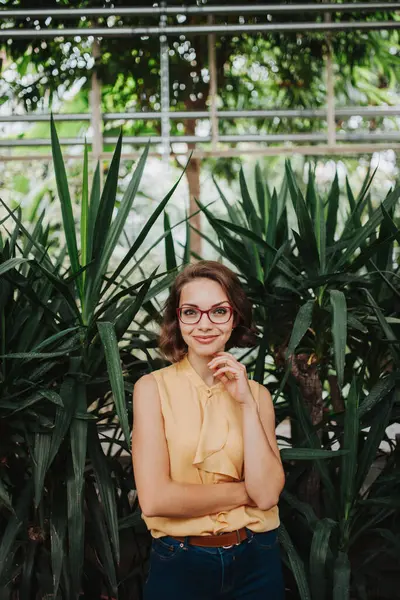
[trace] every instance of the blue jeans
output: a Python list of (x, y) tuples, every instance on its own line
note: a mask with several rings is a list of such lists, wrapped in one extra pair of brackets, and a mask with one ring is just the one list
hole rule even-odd
[(277, 530), (261, 533), (254, 533), (247, 529), (248, 538), (239, 544), (229, 548), (212, 548), (189, 545), (186, 540), (182, 543), (168, 536), (152, 540), (152, 544), (149, 573), (144, 590), (144, 600), (284, 600), (284, 588)]

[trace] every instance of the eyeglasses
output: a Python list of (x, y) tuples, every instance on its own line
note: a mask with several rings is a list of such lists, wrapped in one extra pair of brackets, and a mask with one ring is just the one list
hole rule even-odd
[(228, 322), (234, 311), (232, 306), (221, 306), (213, 307), (207, 310), (203, 310), (193, 307), (180, 307), (176, 309), (178, 317), (183, 324), (195, 324), (199, 322), (203, 314), (206, 313), (210, 321), (215, 324), (222, 324)]

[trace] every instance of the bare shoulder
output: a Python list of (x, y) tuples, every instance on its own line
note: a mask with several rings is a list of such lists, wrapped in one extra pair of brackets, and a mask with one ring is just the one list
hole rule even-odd
[(133, 399), (135, 406), (146, 404), (147, 406), (158, 405), (159, 403), (159, 396), (157, 383), (156, 379), (152, 373), (148, 373), (139, 378), (134, 385), (133, 394)]

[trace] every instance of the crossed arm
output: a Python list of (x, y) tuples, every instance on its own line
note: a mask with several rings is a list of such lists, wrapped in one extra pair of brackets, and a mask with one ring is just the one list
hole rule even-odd
[[(245, 482), (238, 482), (214, 484), (186, 484), (173, 481), (170, 476), (168, 448), (166, 442), (157, 383), (153, 375), (149, 374), (139, 379), (134, 388), (134, 423), (132, 435), (132, 453), (136, 485), (142, 511), (148, 517), (157, 516), (185, 518), (202, 516), (232, 509), (243, 505), (258, 506), (262, 508), (269, 508), (275, 505), (283, 485), (283, 472), (275, 437), (275, 424), (272, 403), (269, 408), (267, 400), (262, 410), (260, 400), (260, 413), (249, 410), (243, 414), (243, 423), (245, 454)], [(267, 457), (260, 456), (260, 452), (267, 452)], [(271, 489), (268, 493), (263, 490), (264, 486)], [(272, 473), (267, 471), (272, 465)], [(271, 425), (271, 413), (273, 421)], [(250, 483), (250, 490), (247, 479)]]

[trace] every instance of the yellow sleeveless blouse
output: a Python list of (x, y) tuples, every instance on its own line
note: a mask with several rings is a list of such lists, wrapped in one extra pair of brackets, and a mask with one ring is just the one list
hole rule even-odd
[[(191, 365), (187, 353), (182, 360), (169, 366), (152, 372), (156, 380), (160, 397), (165, 433), (169, 454), (171, 479), (180, 483), (205, 484), (214, 484), (243, 480), (244, 460), (241, 408), (236, 400), (226, 391), (222, 381), (208, 387)], [(149, 517), (141, 515), (153, 537), (157, 538), (165, 535), (178, 536), (218, 534), (246, 527), (255, 532), (265, 532), (276, 528), (279, 524), (278, 506), (265, 510), (247, 506), (241, 506), (230, 510), (193, 518)], [(259, 393), (262, 386), (253, 380), (249, 380), (250, 389), (258, 406)]]

